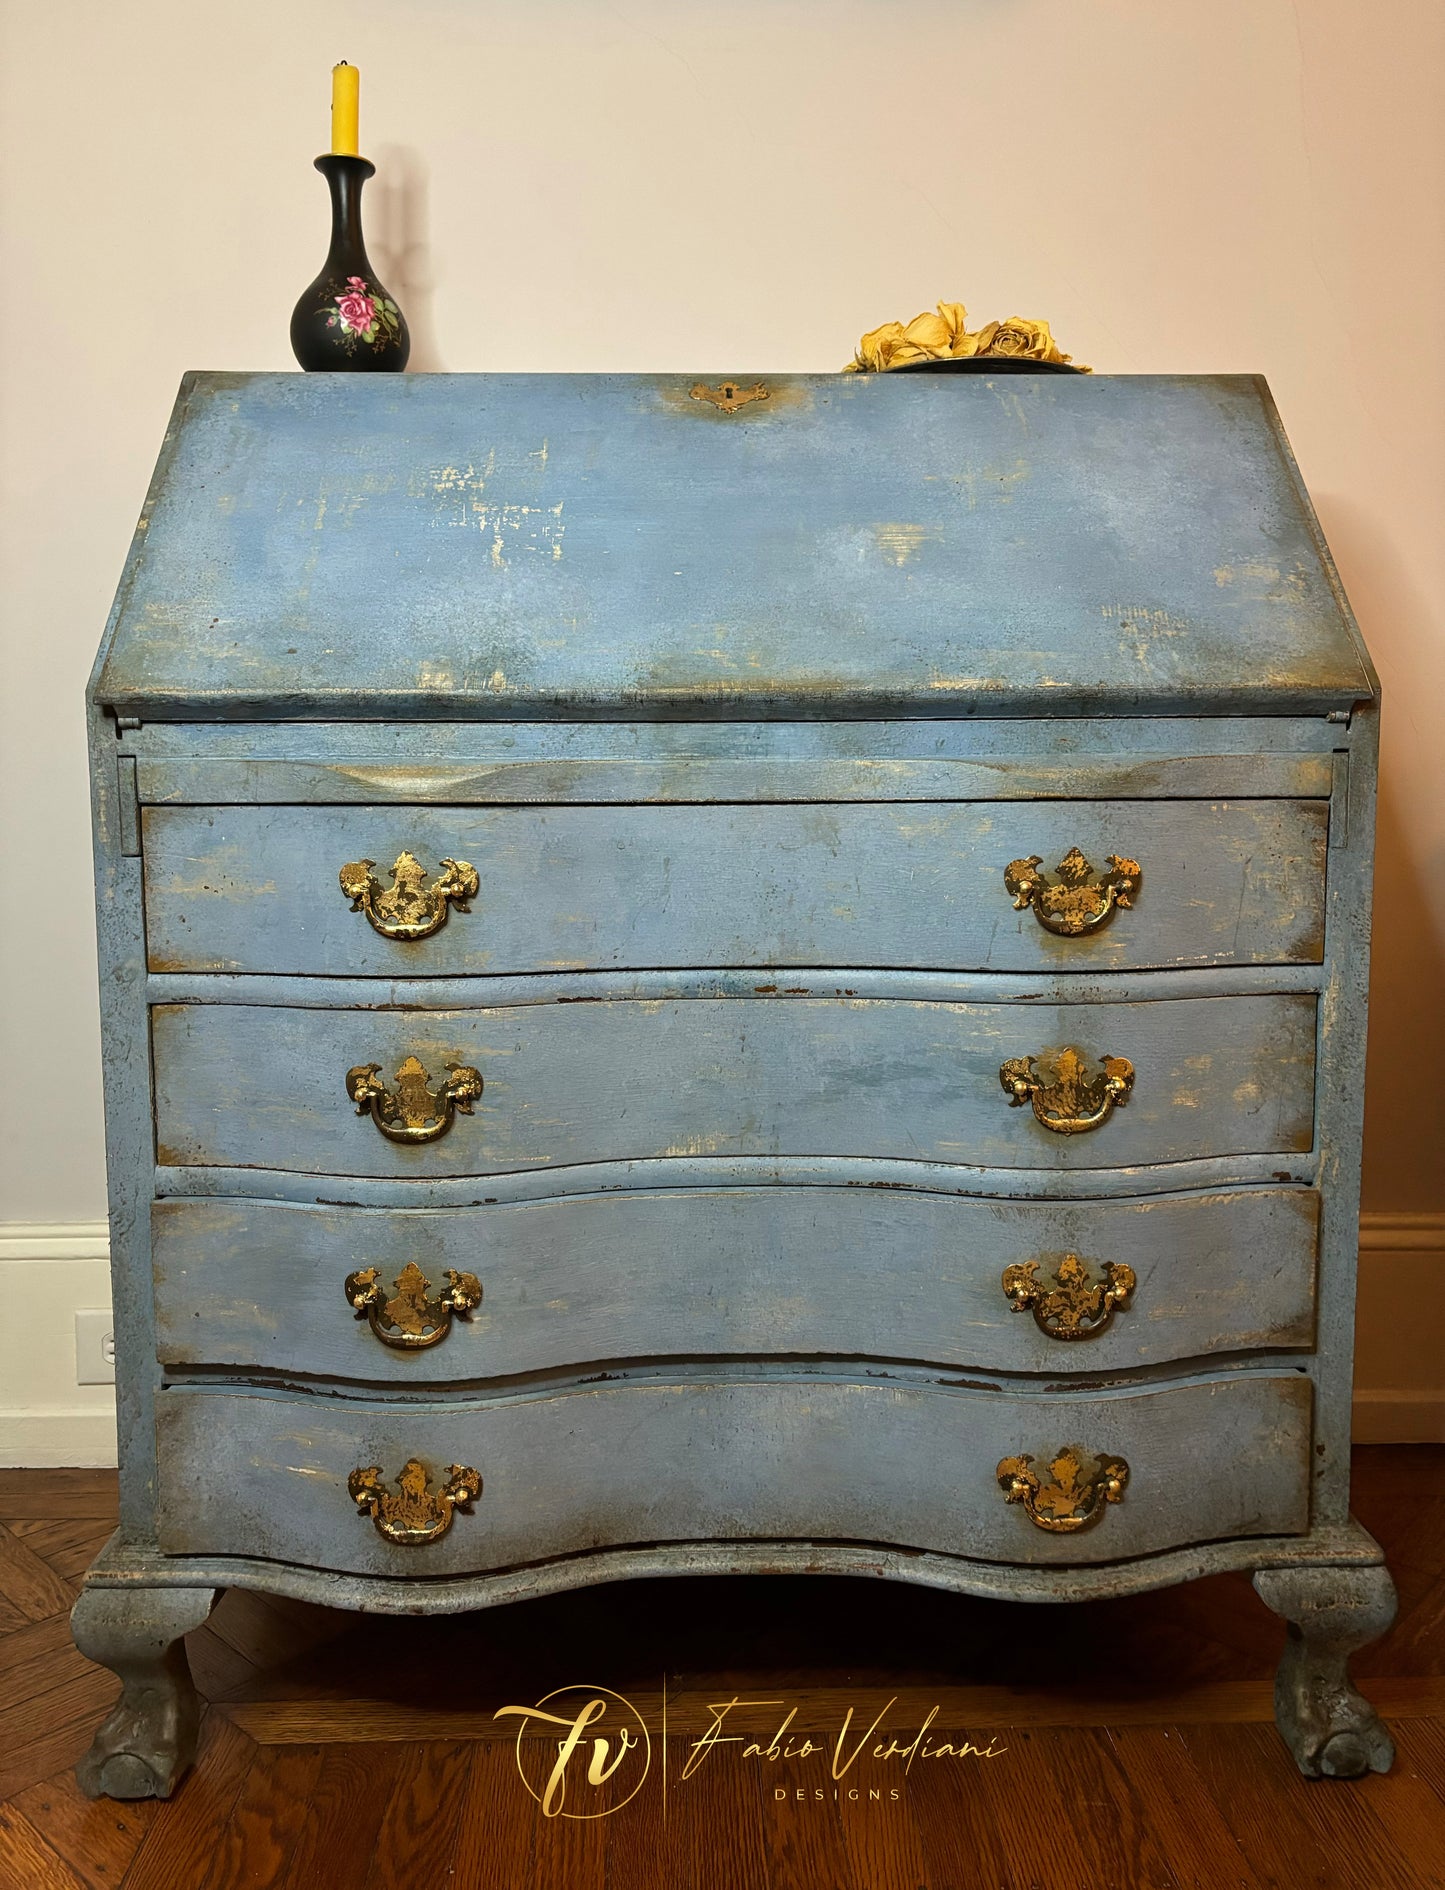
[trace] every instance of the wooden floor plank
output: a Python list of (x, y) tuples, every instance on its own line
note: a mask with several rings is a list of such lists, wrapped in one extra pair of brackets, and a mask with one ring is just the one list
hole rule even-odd
[[(537, 1820), (535, 1803), (523, 1788), (516, 1769), (513, 1746), (504, 1743), (472, 1744), (465, 1798), (452, 1855), (453, 1881), (469, 1890), (513, 1890), (531, 1880)], [(657, 1881), (670, 1884), (672, 1880), (659, 1859)], [(633, 1821), (619, 1819), (608, 1822), (628, 1829)], [(616, 1890), (628, 1882), (627, 1876), (618, 1876)], [(618, 1834), (609, 1828), (609, 1843)], [(368, 1754), (375, 1748), (355, 1748)]]
[[(840, 1781), (839, 1817), (844, 1846), (856, 1881), (867, 1890), (915, 1890), (927, 1880), (927, 1864), (914, 1808), (931, 1797), (931, 1785), (915, 1791), (906, 1783), (898, 1787), (854, 1774)], [(896, 1788), (900, 1795), (895, 1799), (887, 1795)], [(875, 1789), (881, 1795), (875, 1799), (870, 1795)]]
[(89, 1670), (90, 1664), (74, 1649), (67, 1610), (40, 1621), (27, 1621), (0, 1641), (0, 1699), (11, 1705), (30, 1700), (68, 1676)]
[[(379, 1830), (390, 1806), (407, 1747), (398, 1744), (389, 1746), (326, 1747), (311, 1793), (308, 1812), (283, 1880), (287, 1890), (360, 1890), (376, 1852)], [(471, 1890), (470, 1879), (457, 1878), (457, 1890)]]
[[(929, 1871), (923, 1882), (930, 1886), (985, 1886), (1048, 1883), (1051, 1889), (1063, 1879), (1051, 1873), (1043, 1879), (1035, 1873), (1018, 1876), (1018, 1841), (1014, 1826), (1060, 1814), (1050, 1781), (1042, 1774), (1046, 1759), (1036, 1730), (1003, 1726), (979, 1727), (975, 1743), (998, 1753), (997, 1757), (939, 1766), (917, 1792), (908, 1781), (922, 1851)], [(1024, 1843), (1042, 1859), (1058, 1856), (1039, 1840), (1036, 1832), (1025, 1834)]]
[(1110, 1727), (1104, 1732), (1120, 1768), (1157, 1830), (1161, 1852), (1179, 1884), (1191, 1890), (1259, 1890), (1259, 1881), (1249, 1865), (1247, 1853), (1210, 1794), (1176, 1727)]
[(161, 1806), (154, 1800), (125, 1803), (85, 1798), (69, 1768), (19, 1794), (13, 1801), (74, 1873), (92, 1890), (115, 1890)]
[(84, 1663), (83, 1669), (30, 1698), (0, 1708), (0, 1802), (76, 1762), (88, 1748), (96, 1727), (109, 1711), (119, 1693), (119, 1682), (106, 1670)]
[[(656, 1740), (656, 1771), (633, 1807), (608, 1819), (608, 1889), (640, 1890), (660, 1878), (685, 1890), (702, 1890), (716, 1880), (720, 1860), (725, 1858), (727, 1874), (740, 1890), (766, 1890), (771, 1881), (762, 1798), (763, 1783), (756, 1765), (721, 1762), (715, 1754), (688, 1770), (695, 1757), (693, 1740), (670, 1735), (666, 1743)], [(721, 1831), (728, 1834), (725, 1848), (718, 1843)]]
[[(529, 1875), (520, 1880), (519, 1890), (607, 1890), (606, 1856), (609, 1819), (560, 1817), (536, 1819)], [(417, 1880), (419, 1890), (423, 1880)]]
[(7, 1524), (15, 1519), (52, 1521), (76, 1518), (91, 1518), (109, 1522), (113, 1529), (118, 1515), (118, 1474), (115, 1470), (93, 1469), (0, 1469), (0, 1521)]
[(1409, 1759), (1397, 1754), (1396, 1764), (1389, 1773), (1366, 1780), (1362, 1794), (1362, 1810), (1387, 1833), (1390, 1850), (1399, 1858), (1409, 1881), (1432, 1886), (1432, 1890), (1445, 1886), (1445, 1806), (1430, 1779), (1423, 1775)]
[(0, 1804), (0, 1890), (86, 1890), (84, 1883), (63, 1861), (24, 1815), (12, 1804)]
[(273, 1751), (257, 1748), (244, 1784), (207, 1869), (206, 1890), (277, 1890), (284, 1883), (310, 1808), (310, 1802), (324, 1756), (320, 1747), (291, 1747)]
[(1218, 1809), (1235, 1834), (1263, 1890), (1424, 1890), (1429, 1882), (1401, 1852), (1371, 1808), (1377, 1777), (1353, 1781), (1304, 1780), (1277, 1734), (1267, 1727), (1183, 1726), (1178, 1730)]
[(768, 1862), (770, 1890), (816, 1890), (817, 1885), (827, 1885), (830, 1890), (872, 1890), (855, 1875), (853, 1858), (844, 1838), (838, 1808), (826, 1766), (817, 1765), (779, 1779), (785, 1796), (779, 1798), (770, 1781), (759, 1781), (763, 1850)]
[(73, 1591), (35, 1551), (0, 1521), (0, 1592), (10, 1607), (34, 1622), (57, 1613), (68, 1613), (74, 1599)]
[[(1431, 1787), (1437, 1796), (1445, 1803), (1445, 1716), (1434, 1719), (1392, 1723), (1392, 1730), (1402, 1756)], [(1440, 1846), (1445, 1852), (1445, 1842)]]
[(64, 1521), (45, 1521), (17, 1519), (7, 1525), (15, 1536), (42, 1558), (61, 1579), (74, 1590), (108, 1538), (113, 1526), (108, 1520), (81, 1518)]
[[(1107, 1838), (1095, 1827), (1095, 1843), (1083, 1846), (1086, 1859), (1092, 1849), (1096, 1874), (1104, 1882), (1170, 1885), (1172, 1890), (1256, 1890), (1249, 1872), (1242, 1867), (1239, 1850), (1223, 1823), (1196, 1828), (1172, 1814), (1168, 1790), (1193, 1771), (1181, 1749), (1168, 1743), (1169, 1728), (1152, 1727), (1123, 1729), (1099, 1728), (1092, 1732), (1081, 1748), (1096, 1765), (1081, 1767), (1079, 1738), (1056, 1730), (1045, 1733), (1054, 1750), (1054, 1767), (1071, 1775), (1077, 1795), (1071, 1823), (1086, 1825), (1091, 1807), (1108, 1803)], [(1136, 1762), (1151, 1757), (1153, 1777)], [(1198, 1800), (1205, 1795), (1199, 1782)]]
[(430, 1890), (447, 1881), (470, 1770), (470, 1749), (461, 1743), (432, 1742), (407, 1746), (378, 1833), (373, 1859), (364, 1881), (365, 1890)]
[(208, 1715), (203, 1723), (196, 1767), (152, 1824), (122, 1882), (124, 1890), (181, 1890), (181, 1886), (211, 1886), (214, 1861), (224, 1844), (234, 1811), (258, 1751), (254, 1744), (227, 1721)]

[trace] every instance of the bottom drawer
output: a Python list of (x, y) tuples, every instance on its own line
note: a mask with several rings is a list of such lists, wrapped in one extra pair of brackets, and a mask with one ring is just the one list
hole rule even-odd
[[(278, 1394), (173, 1388), (158, 1398), (158, 1535), (163, 1552), (236, 1554), (378, 1575), (457, 1575), (627, 1544), (720, 1539), (848, 1539), (1010, 1562), (1084, 1563), (1114, 1560), (1210, 1539), (1303, 1532), (1308, 1526), (1311, 1382), (1299, 1373), (1228, 1374), (1155, 1389), (1048, 1395), (780, 1376), (702, 1382), (636, 1378), (471, 1403), (377, 1404)], [(1062, 1523), (1088, 1506), (1092, 1480), (1050, 1471), (1065, 1446), (1128, 1466), (1120, 1501), (1097, 1501), (1088, 1526), (1055, 1532), (1030, 1519)], [(384, 1538), (375, 1524), (430, 1526), (448, 1513), (434, 1501), (453, 1464), (476, 1470), (482, 1491), (434, 1541), (406, 1547)], [(362, 1513), (347, 1486), (351, 1472), (376, 1465), (377, 1517)], [(1031, 1458), (1010, 1502), (999, 1485), (1001, 1459)], [(398, 1502), (397, 1474), (413, 1459), (429, 1477), (413, 1472), (414, 1503)]]

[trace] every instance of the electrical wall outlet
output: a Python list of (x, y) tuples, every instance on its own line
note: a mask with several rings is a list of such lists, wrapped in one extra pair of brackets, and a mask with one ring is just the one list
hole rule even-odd
[(107, 1309), (88, 1309), (75, 1312), (76, 1382), (81, 1385), (115, 1383), (115, 1354), (113, 1313)]

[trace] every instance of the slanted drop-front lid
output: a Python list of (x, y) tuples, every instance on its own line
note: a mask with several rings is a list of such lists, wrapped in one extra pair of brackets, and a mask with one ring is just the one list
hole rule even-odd
[(187, 375), (121, 586), (95, 695), (120, 713), (148, 718), (711, 718), (1328, 712), (1372, 695), (1375, 683), (1262, 379), (1249, 377), (735, 375), (715, 376), (443, 375), (395, 377), (204, 374)]

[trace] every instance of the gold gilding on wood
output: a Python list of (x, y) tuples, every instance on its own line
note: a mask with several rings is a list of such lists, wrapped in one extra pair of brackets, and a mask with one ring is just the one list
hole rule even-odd
[(747, 388), (734, 381), (726, 381), (714, 388), (700, 382), (691, 388), (690, 397), (694, 400), (709, 402), (725, 414), (733, 414), (752, 402), (765, 401), (771, 398), (771, 392), (764, 383), (758, 382)]
[(348, 1490), (360, 1513), (371, 1517), (378, 1533), (389, 1542), (406, 1547), (423, 1546), (440, 1538), (449, 1530), (455, 1510), (466, 1512), (482, 1490), (482, 1479), (473, 1468), (453, 1464), (448, 1468), (443, 1488), (433, 1493), (429, 1472), (419, 1460), (410, 1459), (397, 1478), (395, 1492), (383, 1488), (381, 1467), (375, 1465), (353, 1469), (348, 1478)]
[(1008, 1059), (999, 1068), (1000, 1083), (1015, 1107), (1031, 1101), (1035, 1118), (1047, 1129), (1060, 1134), (1080, 1133), (1096, 1128), (1106, 1120), (1114, 1107), (1126, 1104), (1134, 1083), (1134, 1069), (1128, 1059), (1109, 1056), (1101, 1058), (1101, 1073), (1087, 1077), (1079, 1051), (1065, 1047), (1053, 1060), (1053, 1082), (1045, 1082), (1037, 1072), (1034, 1056)]
[(1047, 322), (1015, 317), (985, 324), (982, 329), (971, 332), (966, 329), (966, 308), (960, 303), (938, 303), (936, 313), (923, 312), (906, 325), (893, 320), (861, 337), (854, 360), (846, 365), (844, 372), (882, 371), (924, 362), (986, 358), (1033, 360), (1057, 366), (1074, 366), (1075, 372), (1092, 372), (1059, 351)]
[(352, 911), (363, 911), (375, 931), (390, 939), (407, 942), (423, 939), (437, 932), (447, 920), (450, 901), (461, 911), (469, 911), (468, 901), (479, 893), (479, 875), (469, 863), (444, 857), (436, 883), (427, 888), (425, 870), (409, 851), (402, 850), (390, 871), (392, 886), (384, 889), (370, 871), (374, 864), (370, 859), (347, 863), (340, 869), (339, 882), (343, 893), (352, 901)]
[(1000, 1460), (995, 1475), (1008, 1503), (1022, 1505), (1032, 1524), (1050, 1533), (1074, 1533), (1094, 1525), (1103, 1514), (1105, 1505), (1122, 1501), (1130, 1472), (1124, 1459), (1099, 1460), (1074, 1447), (1065, 1447), (1050, 1465), (1047, 1481), (1033, 1469), (1034, 1459), (1026, 1454)]
[(345, 1296), (358, 1315), (368, 1318), (372, 1332), (384, 1343), (398, 1349), (419, 1350), (431, 1347), (447, 1335), (453, 1314), (466, 1316), (482, 1302), (482, 1288), (474, 1274), (447, 1269), (445, 1290), (433, 1295), (429, 1279), (414, 1262), (408, 1262), (401, 1270), (390, 1293), (382, 1284), (377, 1267), (368, 1267), (349, 1274), (344, 1283)]
[(1066, 1341), (1089, 1337), (1108, 1328), (1115, 1310), (1126, 1310), (1136, 1285), (1135, 1271), (1124, 1263), (1105, 1262), (1102, 1282), (1092, 1281), (1079, 1255), (1067, 1252), (1057, 1266), (1052, 1286), (1040, 1281), (1038, 1260), (1008, 1266), (1002, 1273), (1002, 1292), (1012, 1301), (1015, 1311), (1031, 1310), (1037, 1326), (1047, 1337)]
[(477, 1069), (450, 1062), (444, 1066), (450, 1074), (435, 1091), (428, 1088), (429, 1074), (415, 1057), (408, 1057), (396, 1070), (394, 1094), (379, 1078), (380, 1064), (351, 1067), (346, 1076), (346, 1091), (360, 1115), (370, 1114), (380, 1132), (390, 1140), (402, 1143), (422, 1143), (437, 1139), (450, 1127), (456, 1110), (471, 1115), (473, 1103), (483, 1094), (483, 1080)]
[(1072, 937), (1095, 931), (1108, 920), (1116, 907), (1129, 909), (1141, 882), (1141, 870), (1138, 862), (1112, 854), (1107, 857), (1109, 872), (1099, 874), (1076, 846), (1058, 863), (1056, 883), (1037, 871), (1042, 856), (1015, 859), (1004, 871), (1005, 885), (1017, 910), (1032, 909), (1040, 925), (1057, 936)]

